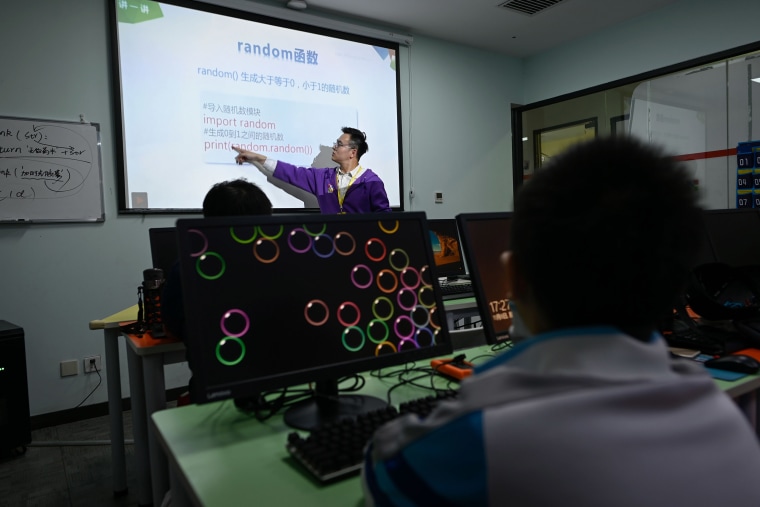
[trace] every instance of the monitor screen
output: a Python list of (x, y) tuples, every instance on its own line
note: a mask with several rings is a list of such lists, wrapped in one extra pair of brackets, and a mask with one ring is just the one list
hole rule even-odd
[(509, 249), (511, 216), (511, 212), (494, 212), (490, 213), (466, 213), (457, 215), (456, 219), (459, 226), (464, 253), (468, 263), (471, 281), (481, 317), (486, 341), (490, 344), (495, 344), (509, 338), (509, 330), (512, 320), (506, 296), (506, 272), (501, 262), (501, 254)]
[(362, 166), (373, 170), (383, 181), (392, 208), (402, 209), (402, 180), (398, 43), (314, 27), (221, 6), (189, 0), (141, 1), (110, 0), (113, 62), (119, 213), (146, 213), (197, 212), (207, 190), (216, 182), (244, 177), (265, 189), (276, 210), (300, 212), (319, 208), (312, 194), (264, 175), (251, 164), (237, 165), (232, 145), (300, 166), (321, 168), (338, 166), (331, 160), (332, 146), (345, 126), (366, 132), (369, 151), (361, 158)]
[(456, 219), (429, 219), (428, 224), (430, 231), (430, 237), (436, 268), (437, 276), (442, 277), (449, 277), (453, 278), (466, 275), (466, 270), (461, 248), (461, 243), (457, 227)]
[(710, 241), (717, 261), (735, 267), (743, 267), (760, 265), (760, 216), (757, 209), (733, 209), (707, 210), (704, 214), (704, 219)]
[[(424, 212), (351, 215), (290, 215), (187, 219), (177, 220), (186, 319), (188, 358), (193, 375), (192, 397), (198, 404), (222, 399), (252, 397), (262, 392), (314, 381), (334, 393), (339, 377), (451, 353), (452, 349), (436, 279), (432, 270), (433, 259)], [(316, 427), (329, 416), (312, 400), (305, 404), (306, 422), (285, 414), (286, 424), (300, 428)], [(346, 403), (345, 411), (358, 410), (353, 401)], [(333, 397), (340, 405), (347, 395)], [(331, 412), (344, 410), (342, 405)]]
[(162, 269), (164, 273), (164, 277), (167, 277), (171, 268), (178, 259), (178, 251), (176, 229), (175, 227), (158, 227), (149, 229), (149, 238), (151, 253), (152, 267)]

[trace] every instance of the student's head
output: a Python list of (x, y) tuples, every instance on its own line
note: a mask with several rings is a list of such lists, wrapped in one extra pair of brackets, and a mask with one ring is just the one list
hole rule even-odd
[(516, 283), (510, 291), (519, 308), (526, 307), (542, 325), (537, 331), (592, 325), (611, 325), (645, 339), (669, 311), (687, 284), (690, 267), (699, 246), (702, 215), (698, 203), (698, 193), (683, 167), (656, 148), (630, 138), (601, 138), (570, 148), (537, 172), (516, 195), (511, 234), (512, 254), (508, 266)]
[(344, 127), (341, 129), (343, 133), (341, 137), (342, 140), (349, 140), (350, 146), (357, 150), (357, 161), (368, 151), (368, 145), (366, 141), (366, 134), (363, 132), (357, 129), (349, 127)]
[(238, 179), (214, 184), (206, 195), (203, 202), (203, 213), (205, 217), (226, 216), (261, 215), (270, 215), (272, 211), (272, 205), (268, 197), (257, 185), (244, 179)]

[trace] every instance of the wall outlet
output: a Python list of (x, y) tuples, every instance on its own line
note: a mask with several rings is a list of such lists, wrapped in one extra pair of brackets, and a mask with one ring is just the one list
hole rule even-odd
[(60, 375), (61, 377), (78, 375), (79, 372), (78, 367), (78, 362), (75, 358), (71, 360), (65, 360), (60, 362)]
[(84, 373), (90, 373), (102, 370), (101, 365), (101, 355), (95, 356), (88, 356), (83, 359), (84, 367)]

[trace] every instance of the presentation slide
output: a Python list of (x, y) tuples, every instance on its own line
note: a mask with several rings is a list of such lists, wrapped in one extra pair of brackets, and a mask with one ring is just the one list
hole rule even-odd
[(122, 210), (200, 209), (208, 188), (220, 181), (243, 177), (260, 185), (277, 209), (297, 209), (318, 207), (311, 195), (267, 177), (251, 164), (236, 165), (234, 145), (303, 167), (336, 167), (331, 159), (332, 147), (345, 125), (366, 132), (369, 151), (361, 158), (361, 166), (374, 170), (384, 181), (391, 206), (401, 206), (399, 142), (397, 47), (394, 43), (371, 40), (369, 44), (235, 17), (254, 15), (191, 2), (162, 3), (145, 0), (115, 0), (116, 37), (122, 120), (123, 165)]

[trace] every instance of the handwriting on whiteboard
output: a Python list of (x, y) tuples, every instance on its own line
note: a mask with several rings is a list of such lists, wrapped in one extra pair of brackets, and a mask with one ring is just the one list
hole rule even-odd
[(0, 205), (9, 199), (51, 199), (71, 196), (79, 192), (93, 168), (95, 154), (94, 149), (84, 137), (74, 130), (62, 125), (35, 123), (28, 128), (22, 129), (5, 128), (0, 130)]

